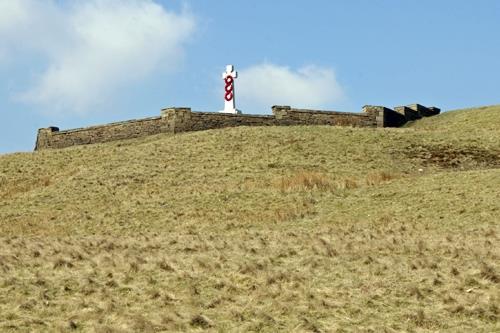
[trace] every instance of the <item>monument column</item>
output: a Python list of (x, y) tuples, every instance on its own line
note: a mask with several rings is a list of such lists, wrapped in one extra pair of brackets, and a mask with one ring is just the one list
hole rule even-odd
[(234, 82), (238, 75), (234, 69), (234, 65), (226, 65), (226, 71), (222, 75), (225, 85), (225, 92), (224, 96), (225, 102), (224, 110), (219, 112), (224, 113), (239, 114), (242, 112), (236, 108), (235, 103), (235, 95)]

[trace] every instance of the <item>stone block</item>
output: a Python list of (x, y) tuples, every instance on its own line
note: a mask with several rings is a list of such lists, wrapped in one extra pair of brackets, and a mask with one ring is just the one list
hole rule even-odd
[(431, 109), (419, 104), (411, 104), (406, 106), (409, 108), (415, 111), (422, 117), (427, 117), (439, 114), (440, 111), (441, 110), (435, 107), (434, 107)]
[(272, 106), (272, 112), (276, 119), (282, 119), (287, 118), (291, 109), (291, 107), (289, 106), (282, 106), (274, 105), (276, 106)]
[(416, 120), (422, 118), (421, 114), (418, 111), (407, 106), (398, 106), (393, 109), (398, 113), (399, 113), (405, 117), (407, 121), (411, 121)]

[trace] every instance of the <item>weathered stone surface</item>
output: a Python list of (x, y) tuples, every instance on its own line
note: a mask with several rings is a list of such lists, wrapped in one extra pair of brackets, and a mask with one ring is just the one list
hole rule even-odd
[(403, 115), (406, 119), (406, 121), (412, 121), (420, 119), (423, 117), (427, 117), (436, 115), (440, 113), (440, 109), (436, 107), (426, 107), (422, 105), (418, 104), (409, 104), (411, 105), (401, 106), (395, 107), (395, 111)]
[(406, 120), (407, 121), (411, 121), (416, 120), (422, 118), (422, 116), (418, 111), (407, 106), (399, 106), (394, 108), (394, 110), (402, 115), (403, 115)]
[(437, 114), (440, 110), (434, 107), (428, 108), (415, 104), (396, 111), (382, 106), (365, 106), (362, 113), (352, 113), (290, 108), (290, 106), (272, 106), (273, 115), (257, 115), (199, 112), (192, 112), (190, 108), (182, 107), (174, 107), (161, 110), (161, 116), (136, 120), (113, 123), (105, 125), (61, 131), (56, 127), (52, 127), (39, 129), (35, 150), (54, 148), (63, 148), (77, 145), (101, 143), (118, 140), (142, 137), (162, 133), (175, 133), (241, 126), (280, 126), (303, 125), (320, 125), (366, 127), (398, 127), (413, 119), (415, 114), (430, 115)]
[(403, 115), (389, 108), (382, 106), (376, 106), (368, 105), (363, 107), (363, 111), (366, 113), (375, 114), (376, 116), (377, 127), (399, 127), (407, 122), (407, 118)]
[(112, 141), (133, 138), (142, 137), (160, 133), (171, 132), (169, 123), (161, 117), (148, 118), (108, 124), (106, 125), (60, 131), (55, 127), (44, 128), (39, 130), (35, 150), (39, 150), (47, 148), (63, 148), (76, 145), (102, 143)]
[(336, 112), (305, 109), (297, 109), (286, 106), (273, 106), (273, 113), (279, 125), (323, 125), (342, 126), (365, 127), (376, 127), (376, 113), (369, 113), (365, 112), (361, 113)]

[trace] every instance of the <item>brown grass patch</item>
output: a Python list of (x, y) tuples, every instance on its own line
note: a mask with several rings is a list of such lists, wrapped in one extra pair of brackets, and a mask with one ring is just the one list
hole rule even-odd
[(381, 184), (401, 177), (402, 176), (398, 174), (393, 172), (387, 171), (379, 171), (377, 172), (372, 172), (367, 175), (365, 181), (368, 186), (372, 186), (379, 185)]
[(327, 174), (318, 172), (314, 172), (302, 170), (292, 175), (279, 178), (279, 179), (274, 182), (274, 186), (282, 192), (299, 191), (322, 191), (347, 190), (355, 189), (364, 186), (374, 186), (382, 184), (391, 180), (402, 177), (399, 174), (386, 171), (377, 171), (369, 173), (363, 178), (358, 179), (354, 177), (331, 177)]
[(335, 188), (329, 176), (323, 173), (302, 170), (290, 176), (283, 177), (278, 181), (276, 185), (282, 192), (293, 191), (312, 191), (316, 190), (325, 191), (331, 190)]
[(418, 160), (419, 163), (426, 166), (436, 166), (441, 168), (466, 170), (490, 168), (500, 168), (500, 151), (492, 149), (486, 149), (482, 147), (472, 146), (459, 147), (449, 144), (429, 145), (417, 144), (413, 144), (402, 148), (403, 154), (412, 159)]
[(46, 187), (52, 185), (52, 180), (50, 176), (46, 176), (36, 179), (22, 179), (18, 180), (10, 181), (5, 178), (2, 180), (0, 177), (0, 199), (8, 199), (28, 192), (36, 189)]
[(355, 189), (359, 187), (360, 187), (360, 182), (356, 179), (353, 177), (347, 177), (349, 178), (345, 178), (337, 179), (335, 182), (335, 187), (333, 188), (340, 190), (346, 190)]

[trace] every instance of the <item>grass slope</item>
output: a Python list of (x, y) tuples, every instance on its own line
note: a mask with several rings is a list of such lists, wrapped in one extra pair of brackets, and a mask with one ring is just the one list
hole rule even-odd
[(106, 332), (163, 331), (320, 332), (455, 332), (460, 331), (491, 332), (499, 330), (500, 275), (499, 271), (500, 157), (500, 107), (456, 111), (415, 122), (402, 129), (365, 129), (322, 127), (237, 128), (152, 137), (106, 144), (24, 154), (0, 156), (0, 330), (16, 332), (68, 330)]
[(498, 135), (500, 131), (500, 127), (499, 123), (500, 119), (500, 105), (489, 106), (459, 110), (444, 113), (436, 117), (425, 118), (419, 121), (413, 122), (408, 126), (419, 129), (436, 130), (444, 130), (461, 133), (467, 131), (489, 131), (491, 135)]

